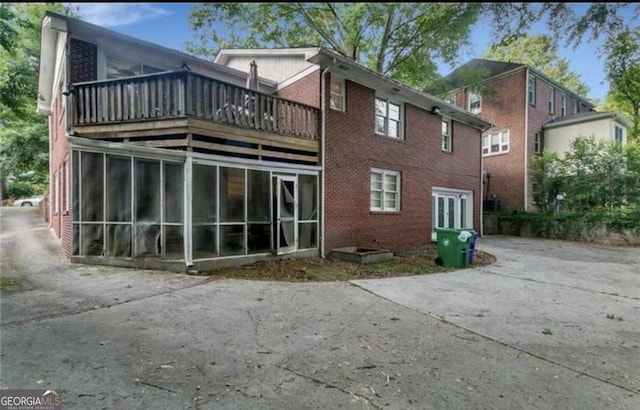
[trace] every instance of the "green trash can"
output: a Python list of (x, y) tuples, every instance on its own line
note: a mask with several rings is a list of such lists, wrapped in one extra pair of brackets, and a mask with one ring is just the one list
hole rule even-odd
[(460, 268), (467, 267), (469, 263), (468, 259), (469, 249), (473, 236), (468, 237), (463, 240), (460, 239), (462, 230), (460, 229), (442, 228), (435, 228), (437, 239), (437, 244), (438, 256), (436, 259), (436, 263), (445, 267), (456, 267)]

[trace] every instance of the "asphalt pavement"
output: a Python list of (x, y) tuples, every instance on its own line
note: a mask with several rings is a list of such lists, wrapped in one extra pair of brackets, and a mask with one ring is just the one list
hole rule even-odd
[(602, 246), (516, 237), (494, 236), (479, 238), (476, 247), (497, 256), (495, 264), (440, 274), (346, 282), (297, 283), (220, 280), (169, 272), (71, 264), (62, 256), (58, 240), (34, 208), (0, 208), (0, 389), (57, 389), (64, 409), (550, 409), (640, 409), (640, 249)]

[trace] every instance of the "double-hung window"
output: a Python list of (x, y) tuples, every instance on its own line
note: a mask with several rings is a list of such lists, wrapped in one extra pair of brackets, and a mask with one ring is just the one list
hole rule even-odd
[(555, 110), (555, 89), (551, 86), (548, 90), (548, 111), (550, 114), (554, 114)]
[(480, 93), (475, 91), (471, 91), (469, 92), (468, 111), (475, 114), (482, 112), (481, 111), (481, 105), (482, 101)]
[(561, 93), (561, 116), (566, 116), (567, 114), (567, 95), (563, 93), (562, 95)]
[(375, 133), (393, 138), (402, 139), (402, 119), (401, 106), (399, 103), (380, 97), (376, 97), (375, 102)]
[(396, 171), (377, 169), (371, 169), (370, 192), (370, 211), (393, 212), (398, 212), (400, 209), (400, 173)]
[(540, 154), (542, 151), (542, 143), (541, 134), (540, 132), (536, 132), (534, 136), (534, 151), (536, 154)]
[(339, 78), (334, 78), (332, 75), (330, 83), (330, 108), (339, 111), (345, 111), (344, 98), (345, 93), (344, 90), (344, 81)]
[(620, 127), (616, 125), (615, 126), (615, 142), (618, 144), (622, 145), (623, 143), (623, 129)]
[(488, 155), (495, 154), (504, 153), (509, 151), (509, 131), (507, 130), (500, 131), (483, 135), (482, 144), (482, 149), (483, 155)]
[(452, 139), (451, 120), (447, 118), (442, 118), (442, 150), (448, 152), (452, 152)]
[(536, 100), (536, 80), (535, 76), (530, 75), (528, 81), (528, 103), (535, 106)]

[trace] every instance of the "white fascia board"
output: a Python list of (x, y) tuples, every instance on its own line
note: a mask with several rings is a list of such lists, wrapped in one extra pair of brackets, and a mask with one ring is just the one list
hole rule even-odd
[[(67, 26), (66, 21), (60, 19), (52, 16), (46, 15), (43, 19), (42, 23), (38, 86), (37, 111), (44, 114), (50, 114), (53, 92), (57, 71), (59, 70), (58, 63), (58, 57), (60, 53), (64, 58), (64, 47), (66, 39)], [(62, 42), (58, 40), (59, 34), (64, 34)], [(62, 43), (62, 50), (58, 49)]]

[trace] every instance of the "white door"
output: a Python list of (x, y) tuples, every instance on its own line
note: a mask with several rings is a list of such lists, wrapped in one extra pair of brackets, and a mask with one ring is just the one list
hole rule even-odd
[(297, 250), (297, 180), (295, 176), (273, 176), (273, 185), (275, 193), (274, 220), (275, 224), (274, 229), (274, 242), (276, 253), (279, 255)]
[[(468, 191), (438, 190), (434, 190), (432, 196), (432, 224), (433, 228), (451, 228), (455, 229), (472, 228), (472, 193)], [(432, 230), (432, 240), (437, 240), (436, 235), (434, 230)]]

